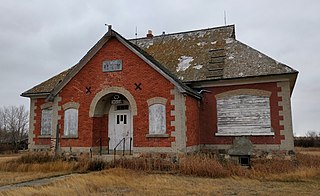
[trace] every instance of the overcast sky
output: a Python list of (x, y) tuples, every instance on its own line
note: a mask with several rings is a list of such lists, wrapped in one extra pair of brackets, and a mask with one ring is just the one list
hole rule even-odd
[(243, 0), (239, 1), (223, 0), (161, 0), (157, 1), (143, 0), (116, 0), (112, 1), (102, 0), (93, 1), (79, 0), (48, 1), (42, 0), (0, 0), (0, 106), (17, 105), (24, 105), (29, 109), (29, 99), (20, 97), (21, 93), (30, 88), (77, 63), (85, 54), (103, 35), (107, 30), (104, 24), (112, 24), (114, 29), (126, 38), (134, 38), (136, 26), (138, 30), (138, 37), (144, 36), (149, 28), (155, 35), (163, 32), (170, 33), (220, 26), (224, 25), (224, 9), (227, 14), (227, 24), (236, 24), (236, 38), (245, 43), (279, 61), (292, 67), (300, 72), (292, 98), (292, 103), (294, 130), (295, 135), (302, 135), (307, 131), (320, 131), (320, 75), (319, 71), (320, 61), (319, 49), (320, 45), (320, 1), (316, 0), (262, 0)]

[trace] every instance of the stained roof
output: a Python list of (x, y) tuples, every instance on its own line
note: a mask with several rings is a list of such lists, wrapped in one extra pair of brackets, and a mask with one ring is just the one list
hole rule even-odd
[(175, 75), (184, 82), (192, 82), (205, 80), (224, 79), (255, 76), (260, 76), (280, 74), (296, 73), (297, 71), (277, 61), (235, 39), (235, 25), (231, 25), (221, 27), (185, 32), (155, 36), (152, 39), (148, 38), (130, 40), (143, 49)]
[(29, 97), (30, 96), (45, 95), (49, 95), (56, 85), (63, 81), (67, 74), (71, 71), (73, 67), (60, 73), (41, 83), (22, 93), (21, 96)]
[[(253, 76), (261, 76), (297, 73), (297, 71), (288, 66), (281, 63), (246, 45), (235, 38), (235, 25), (184, 32), (171, 34), (164, 34), (150, 38), (143, 38), (127, 40), (113, 30), (113, 35), (120, 39), (133, 50), (136, 51), (158, 68), (167, 75), (175, 82), (189, 93), (196, 95), (197, 93), (183, 83), (213, 80), (250, 77)], [(63, 83), (69, 82), (71, 74), (76, 74), (79, 70), (79, 64), (84, 64), (83, 61), (87, 55), (94, 55), (101, 45), (107, 41), (108, 33), (103, 37), (98, 42), (77, 65), (22, 93), (22, 95), (27, 97), (39, 95), (47, 95), (61, 87)]]

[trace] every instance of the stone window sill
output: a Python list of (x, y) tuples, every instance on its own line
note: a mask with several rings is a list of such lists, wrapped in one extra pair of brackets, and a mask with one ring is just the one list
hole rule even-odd
[(169, 136), (169, 134), (147, 134), (146, 137), (149, 138), (168, 138)]
[(53, 137), (50, 135), (39, 135), (38, 138), (43, 139), (47, 139)]
[(273, 136), (275, 135), (274, 132), (266, 132), (262, 133), (215, 133), (215, 136)]
[(77, 135), (73, 135), (67, 136), (65, 135), (60, 138), (67, 139), (78, 139), (78, 136)]

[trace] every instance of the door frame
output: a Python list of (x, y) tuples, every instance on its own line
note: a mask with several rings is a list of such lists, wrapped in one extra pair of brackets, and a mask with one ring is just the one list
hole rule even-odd
[[(123, 113), (128, 115), (128, 117), (127, 121), (130, 125), (129, 126), (129, 134), (128, 138), (132, 138), (131, 144), (131, 148), (132, 150), (134, 140), (133, 137), (133, 116), (131, 110), (131, 108), (129, 102), (125, 101), (123, 104), (115, 105), (111, 105), (108, 115), (108, 138), (110, 138), (110, 141), (112, 140), (110, 132), (115, 130), (116, 114), (120, 114)], [(129, 106), (128, 110), (117, 110), (117, 106), (121, 106), (119, 105), (127, 105)], [(126, 138), (126, 149), (124, 150), (129, 150), (130, 140), (129, 142)], [(111, 149), (112, 151), (115, 146), (112, 146), (109, 144), (110, 151)], [(116, 144), (113, 145), (117, 145), (117, 142)], [(109, 143), (113, 144), (111, 142)]]

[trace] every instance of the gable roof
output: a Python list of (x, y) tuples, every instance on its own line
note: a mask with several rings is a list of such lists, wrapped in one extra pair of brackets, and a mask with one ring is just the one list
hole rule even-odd
[(143, 38), (127, 40), (115, 31), (110, 28), (108, 32), (100, 39), (74, 67), (59, 74), (25, 92), (20, 95), (26, 97), (44, 95), (52, 99), (82, 68), (103, 46), (111, 37), (115, 37), (123, 44), (176, 86), (180, 92), (189, 94), (200, 99), (200, 94), (186, 85), (186, 83), (205, 81), (209, 81), (262, 76), (294, 74), (296, 75), (290, 79), (293, 87), (296, 77), (297, 71), (286, 65), (282, 64), (235, 39), (235, 25), (219, 27), (185, 32), (170, 34), (165, 34), (151, 38)]
[(103, 46), (111, 37), (115, 37), (123, 44), (133, 52), (141, 58), (148, 64), (163, 76), (176, 86), (181, 93), (186, 93), (197, 98), (201, 98), (201, 95), (196, 91), (192, 89), (184, 84), (153, 58), (138, 47), (128, 41), (110, 27), (107, 33), (96, 43), (78, 63), (72, 68), (59, 74), (40, 84), (32, 88), (21, 94), (21, 96), (29, 97), (33, 96), (46, 95), (48, 100), (52, 100), (69, 81), (87, 64), (90, 60)]

